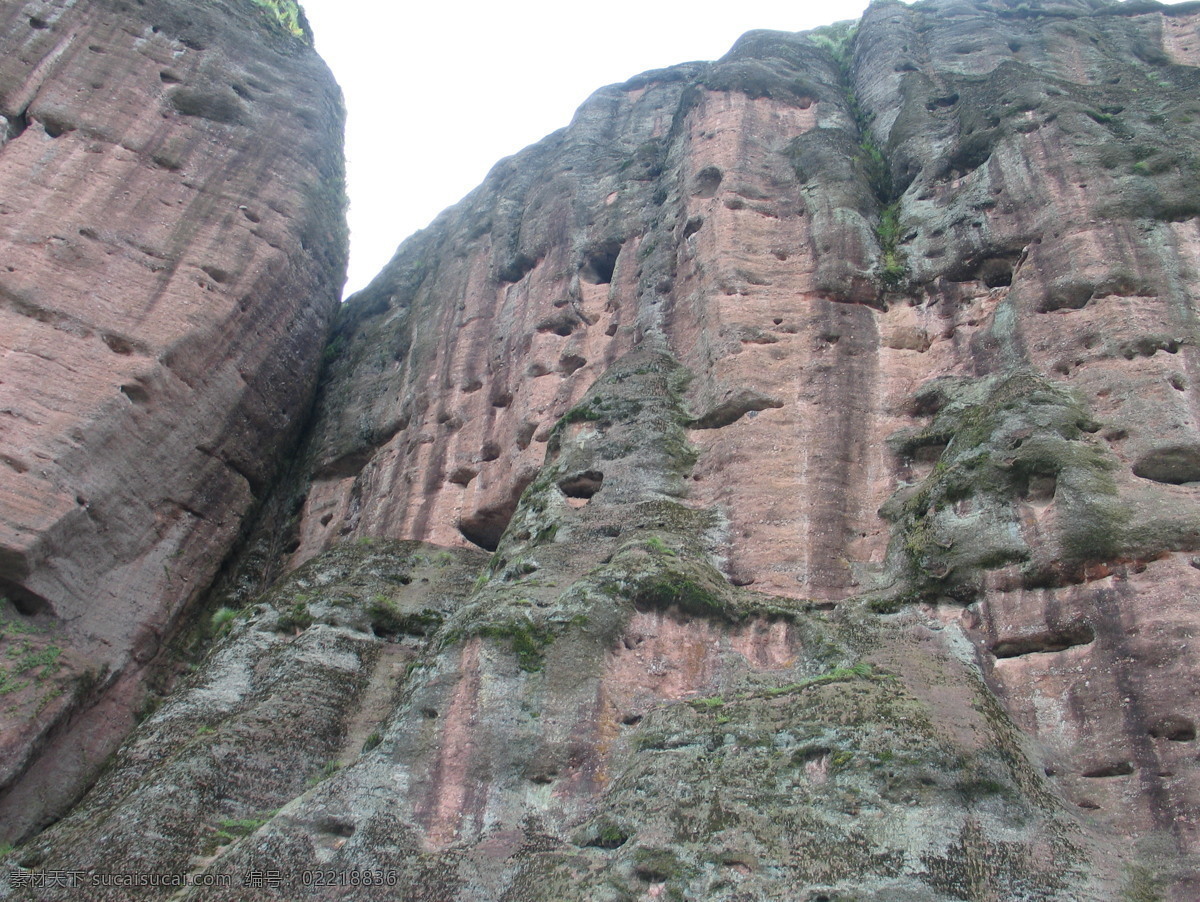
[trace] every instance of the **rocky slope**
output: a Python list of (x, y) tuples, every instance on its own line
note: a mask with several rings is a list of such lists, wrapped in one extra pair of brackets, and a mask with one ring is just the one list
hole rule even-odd
[(299, 25), (268, 5), (243, 2), (215, 3), (33, 0), (0, 9), (0, 457), (0, 661), (0, 838), (13, 839), (59, 813), (133, 725), (151, 667), (185, 607), (208, 587), (248, 512), (275, 474), (277, 455), (293, 438), (309, 398), (344, 274), (340, 93)]
[(1194, 648), (1200, 536), (1196, 299), (1199, 283), (1200, 7), (1183, 5), (933, 0), (874, 4), (856, 27), (745, 35), (721, 61), (654, 71), (595, 93), (568, 128), (498, 165), (479, 189), (404, 246), (375, 282), (340, 311), (312, 426), (214, 601), (240, 605), (201, 670), (137, 729), (84, 803), (12, 856), (21, 867), (183, 873), (215, 886), (144, 890), (145, 898), (231, 898), (993, 900), (1194, 899), (1200, 890)]

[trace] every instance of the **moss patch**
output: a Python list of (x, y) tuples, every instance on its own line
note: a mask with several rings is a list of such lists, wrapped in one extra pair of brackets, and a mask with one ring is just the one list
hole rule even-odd
[[(968, 601), (975, 596), (980, 571), (1020, 563), (1030, 583), (1045, 579), (1049, 562), (1075, 569), (1087, 561), (1109, 559), (1123, 553), (1128, 513), (1120, 503), (1112, 474), (1117, 461), (1092, 435), (1096, 427), (1083, 403), (1073, 393), (1028, 370), (1001, 377), (937, 380), (920, 391), (916, 405), (936, 411), (927, 427), (895, 434), (888, 443), (905, 460), (938, 458), (932, 472), (920, 484), (897, 491), (880, 512), (895, 524), (889, 560), (903, 578), (898, 594), (876, 604), (885, 608), (899, 599), (941, 595)], [(1057, 549), (1029, 549), (1021, 533), (1014, 504), (1038, 491), (1072, 515), (1061, 518)]]

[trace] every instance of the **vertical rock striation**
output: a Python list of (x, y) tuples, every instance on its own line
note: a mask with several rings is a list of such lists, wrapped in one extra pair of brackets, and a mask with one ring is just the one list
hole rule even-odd
[[(13, 857), (21, 866), (103, 868), (109, 839), (157, 823), (129, 860), (233, 883), (183, 898), (560, 899), (1052, 900), (1193, 899), (1200, 887), (1194, 645), (1200, 477), (1195, 296), (1200, 289), (1199, 10), (1191, 5), (936, 0), (872, 5), (861, 21), (803, 34), (750, 32), (723, 59), (650, 72), (592, 95), (567, 128), (498, 165), (479, 189), (406, 244), (375, 281), (340, 311), (315, 412), (292, 478), (278, 487), (243, 568), (289, 574), (245, 607), (196, 679), (139, 728), (87, 802)], [(264, 662), (307, 685), (332, 684), (283, 732), (263, 712), (283, 705)], [(373, 875), (369, 886), (301, 886), (319, 870)], [(238, 886), (239, 874), (280, 868), (285, 888)], [(157, 799), (187, 797), (193, 819), (172, 823)], [(251, 762), (219, 780), (210, 759)]]
[(9, 839), (57, 814), (130, 728), (150, 664), (184, 609), (211, 581), (305, 411), (345, 270), (340, 94), (297, 22), (289, 27), (262, 4), (42, 0), (7, 4), (0, 13), (0, 557), (5, 704), (0, 729), (0, 820)]

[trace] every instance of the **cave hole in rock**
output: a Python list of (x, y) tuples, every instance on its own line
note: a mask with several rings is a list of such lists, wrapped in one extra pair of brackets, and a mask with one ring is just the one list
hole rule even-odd
[(18, 613), (25, 617), (32, 617), (43, 614), (55, 615), (54, 609), (48, 600), (38, 594), (27, 589), (15, 581), (0, 578), (0, 599), (7, 598)]
[(451, 431), (455, 431), (459, 429), (463, 426), (463, 418), (456, 412), (444, 409), (439, 411), (436, 417), (436, 423)]
[(696, 177), (695, 196), (702, 198), (710, 198), (714, 196), (722, 181), (723, 177), (722, 171), (717, 166), (708, 166), (699, 171)]
[(322, 465), (315, 472), (316, 478), (327, 479), (342, 479), (356, 477), (369, 463), (375, 452), (375, 448), (367, 448), (351, 451)]
[(329, 525), (333, 518), (333, 513), (328, 513), (323, 515), (319, 520), (321, 526), (326, 527)]
[(683, 231), (682, 238), (685, 240), (698, 232), (703, 225), (703, 217), (696, 216), (689, 219), (686, 224)]
[(144, 405), (148, 403), (150, 399), (148, 392), (142, 387), (136, 384), (131, 383), (120, 386), (120, 390), (133, 404)]
[(980, 281), (988, 288), (1006, 287), (1011, 285), (1014, 273), (1021, 256), (1020, 251), (1012, 251), (969, 256), (960, 264), (952, 268), (947, 274), (948, 279), (955, 282)]
[(331, 816), (319, 819), (315, 825), (318, 831), (325, 834), (347, 838), (351, 837), (354, 833), (356, 829), (355, 825), (348, 820)]
[(1133, 464), (1133, 472), (1136, 476), (1153, 481), (1168, 484), (1179, 484), (1200, 481), (1200, 445), (1181, 445), (1150, 450)]
[(538, 428), (538, 424), (530, 422), (523, 422), (518, 429), (515, 438), (515, 443), (520, 450), (525, 450), (530, 444)]
[(1090, 644), (1095, 641), (1095, 629), (1085, 621), (1077, 621), (1060, 627), (1052, 628), (1030, 635), (1001, 640), (992, 647), (993, 654), (998, 658), (1006, 658), (1017, 657), (1035, 653), (1059, 652), (1073, 647)]
[(1105, 764), (1086, 770), (1081, 774), (1082, 777), (1092, 779), (1101, 779), (1131, 775), (1135, 771), (1132, 763), (1128, 761), (1119, 761)]
[(576, 354), (567, 354), (559, 359), (558, 367), (563, 376), (570, 376), (587, 364), (587, 360), (581, 356)]
[(475, 478), (478, 472), (475, 468), (467, 466), (459, 466), (454, 469), (448, 477), (447, 481), (460, 486), (465, 487)]
[(610, 240), (587, 251), (583, 265), (579, 273), (582, 280), (590, 284), (606, 284), (611, 283), (622, 244), (619, 240)]
[(498, 548), (499, 542), (511, 518), (512, 512), (494, 508), (485, 508), (463, 517), (458, 523), (459, 532), (467, 541), (488, 552), (494, 552)]
[(161, 81), (166, 84), (178, 84), (182, 83), (182, 77), (168, 70), (162, 70), (159, 75)]
[(28, 21), (31, 28), (38, 30), (42, 30), (50, 28), (49, 23), (45, 20), (35, 16), (31, 16)]
[(504, 496), (461, 518), (457, 524), (460, 534), (469, 542), (489, 552), (495, 551), (517, 508), (521, 496), (536, 474), (535, 470), (512, 482)]
[(198, 119), (206, 119), (226, 125), (232, 125), (241, 121), (244, 110), (239, 97), (233, 91), (213, 90), (200, 90), (181, 85), (171, 91), (167, 98), (168, 105), (182, 116), (193, 116)]
[(128, 341), (121, 337), (110, 333), (104, 333), (101, 337), (105, 345), (114, 353), (121, 355), (130, 355), (133, 351), (133, 347)]
[(512, 403), (513, 397), (512, 393), (506, 389), (498, 392), (492, 397), (491, 402), (492, 406), (496, 408), (506, 408)]
[(609, 822), (600, 827), (585, 844), (586, 847), (610, 850), (620, 848), (629, 840), (630, 834), (626, 831)]
[(0, 462), (9, 467), (19, 474), (29, 471), (29, 466), (21, 460), (10, 455), (0, 454)]
[(566, 337), (572, 334), (578, 326), (582, 325), (582, 321), (571, 309), (565, 309), (557, 312), (553, 315), (546, 317), (537, 324), (536, 330), (541, 333), (553, 333), (561, 337)]
[(534, 269), (538, 261), (524, 254), (519, 253), (497, 269), (497, 276), (502, 283), (514, 283), (518, 282)]
[(1160, 719), (1152, 725), (1148, 731), (1149, 735), (1155, 738), (1161, 738), (1176, 742), (1190, 742), (1195, 740), (1197, 734), (1194, 722), (1189, 718), (1179, 715), (1171, 715)]
[[(4, 139), (0, 143), (14, 139), (18, 137), (25, 132), (28, 126), (28, 118), (25, 111), (21, 111), (13, 116), (7, 118), (7, 123), (0, 138)], [(8, 271), (14, 271), (12, 268)]]
[(204, 265), (200, 269), (206, 274), (215, 282), (222, 284), (230, 281), (230, 274), (224, 270), (218, 267), (209, 265)]
[[(1151, 357), (1160, 350), (1170, 354), (1177, 354), (1180, 346), (1179, 340), (1171, 339), (1160, 336), (1151, 335), (1149, 336), (1141, 336), (1133, 340), (1122, 342), (1121, 347), (1121, 355), (1126, 360), (1133, 360), (1135, 356)], [(1094, 347), (1098, 340), (1084, 346), (1089, 348)]]
[(596, 470), (588, 470), (581, 473), (573, 474), (562, 479), (558, 483), (559, 490), (569, 498), (582, 499), (590, 499), (601, 489), (604, 479), (603, 473)]
[(769, 409), (778, 409), (784, 406), (782, 401), (758, 393), (752, 390), (745, 389), (730, 393), (726, 398), (689, 424), (692, 429), (718, 429), (732, 424), (746, 415)]
[(494, 441), (489, 441), (484, 444), (480, 451), (480, 461), (487, 462), (493, 461), (499, 458), (501, 453), (500, 444)]
[(1051, 475), (1029, 474), (1019, 489), (1019, 493), (1025, 501), (1035, 504), (1042, 504), (1050, 502), (1054, 498), (1057, 487), (1057, 476)]
[(57, 138), (74, 129), (74, 127), (65, 121), (57, 117), (43, 115), (40, 121), (45, 133), (52, 138)]

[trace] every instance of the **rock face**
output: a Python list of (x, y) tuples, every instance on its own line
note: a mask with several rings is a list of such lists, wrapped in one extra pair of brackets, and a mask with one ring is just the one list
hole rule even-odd
[(340, 93), (297, 22), (287, 28), (285, 4), (140, 1), (6, 3), (0, 19), (0, 573), (3, 710), (0, 714), (0, 833), (11, 839), (57, 815), (132, 726), (150, 665), (185, 607), (208, 586), (304, 414), (344, 274)]
[[(568, 128), (497, 166), (479, 189), (404, 246), (375, 282), (340, 311), (312, 424), (221, 596), (244, 604), (198, 674), (134, 732), (111, 769), (74, 813), (15, 852), (19, 867), (193, 873), (206, 887), (158, 892), (183, 898), (639, 899), (1040, 900), (1195, 899), (1200, 892), (1196, 718), (1200, 460), (1195, 299), (1200, 288), (1199, 7), (933, 0), (872, 5), (860, 23), (801, 34), (750, 32), (721, 61), (654, 71), (593, 95)], [(290, 702), (283, 679), (313, 687), (304, 707)], [(247, 587), (287, 574), (257, 598)]]

